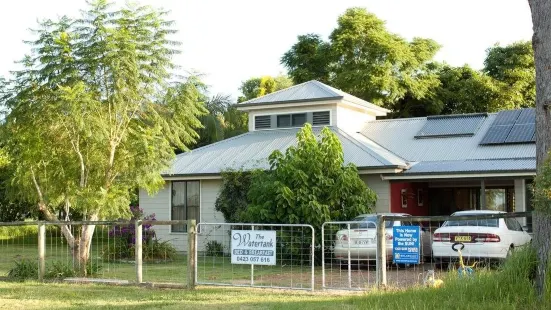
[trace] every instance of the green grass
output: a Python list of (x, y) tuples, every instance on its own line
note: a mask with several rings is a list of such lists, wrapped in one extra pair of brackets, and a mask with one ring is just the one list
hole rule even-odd
[(549, 309), (538, 302), (528, 281), (517, 281), (513, 283), (503, 283), (501, 278), (495, 274), (482, 273), (473, 279), (461, 280), (451, 277), (445, 281), (445, 285), (438, 289), (418, 288), (401, 291), (371, 291), (363, 293), (321, 292), (306, 292), (300, 291), (199, 287), (196, 291), (167, 289), (151, 289), (139, 287), (118, 287), (99, 285), (40, 284), (35, 282), (19, 283), (0, 283), (0, 308), (11, 308), (16, 305), (20, 308), (31, 309), (156, 309), (332, 309)]

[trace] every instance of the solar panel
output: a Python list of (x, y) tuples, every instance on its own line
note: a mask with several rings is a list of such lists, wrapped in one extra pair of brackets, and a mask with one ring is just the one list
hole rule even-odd
[(531, 108), (526, 108), (528, 109), (524, 109), (520, 110), (521, 112), (515, 124), (535, 124), (535, 109)]
[(481, 144), (503, 144), (507, 138), (513, 126), (514, 125), (492, 125), (488, 130), (486, 134), (480, 143)]
[(487, 115), (488, 114), (482, 113), (481, 114), (461, 115), (433, 116), (427, 117), (427, 121), (421, 129), (414, 138), (448, 137), (455, 136), (469, 136), (474, 135)]
[(521, 110), (507, 110), (503, 111), (499, 111), (493, 124), (494, 125), (513, 125), (516, 121), (521, 112)]
[(530, 143), (535, 141), (535, 111), (532, 107), (527, 109), (500, 111), (497, 116), (480, 143), (481, 145), (486, 144), (524, 143)]
[(516, 143), (531, 142), (532, 138), (533, 137), (535, 132), (535, 128), (534, 124), (515, 124), (512, 129), (504, 143)]

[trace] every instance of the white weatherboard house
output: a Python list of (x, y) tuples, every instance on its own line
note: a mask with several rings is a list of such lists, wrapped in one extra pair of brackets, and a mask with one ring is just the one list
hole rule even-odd
[[(362, 180), (378, 194), (375, 212), (402, 212), (417, 215), (436, 215), (449, 214), (457, 210), (480, 209), (492, 209), (508, 211), (526, 211), (530, 199), (526, 184), (531, 182), (536, 172), (534, 133), (535, 129), (535, 116), (533, 108), (498, 112), (381, 120), (389, 111), (317, 81), (310, 81), (239, 104), (239, 110), (249, 112), (249, 132), (178, 155), (170, 170), (163, 174), (166, 183), (159, 192), (152, 196), (140, 190), (140, 205), (146, 213), (155, 213), (158, 220), (176, 220), (195, 219), (199, 222), (224, 223), (222, 214), (215, 211), (214, 205), (222, 184), (220, 173), (228, 169), (268, 168), (267, 158), (275, 150), (285, 151), (289, 146), (296, 144), (296, 131), (306, 123), (310, 123), (316, 132), (327, 125), (342, 142), (345, 162), (355, 164)], [(159, 239), (172, 240), (181, 250), (187, 243), (187, 235), (184, 226), (156, 226)]]

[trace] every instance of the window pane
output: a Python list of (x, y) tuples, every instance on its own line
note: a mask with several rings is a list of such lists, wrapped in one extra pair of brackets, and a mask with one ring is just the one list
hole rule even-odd
[(302, 114), (293, 114), (292, 117), (292, 126), (295, 127), (302, 127), (306, 122), (306, 114), (304, 113)]
[(291, 125), (291, 115), (278, 115), (277, 118), (277, 127), (290, 127)]
[[(172, 197), (171, 216), (171, 220), (186, 220), (186, 207), (185, 205), (186, 201), (185, 197), (186, 191), (186, 182), (172, 182)], [(171, 231), (176, 232), (185, 232), (185, 224), (180, 224), (178, 225), (172, 225)]]
[(195, 219), (199, 224), (200, 212), (199, 214), (200, 196), (200, 181), (191, 181), (187, 183), (187, 219)]

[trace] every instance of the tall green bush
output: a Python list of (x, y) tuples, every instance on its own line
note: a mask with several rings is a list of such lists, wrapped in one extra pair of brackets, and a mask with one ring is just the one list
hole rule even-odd
[(360, 214), (370, 212), (376, 201), (376, 195), (360, 178), (356, 167), (352, 164), (345, 164), (342, 146), (336, 135), (328, 128), (322, 129), (318, 140), (312, 129), (311, 125), (307, 125), (297, 133), (297, 146), (289, 147), (284, 154), (276, 150), (269, 157), (270, 169), (266, 171), (258, 170), (253, 172), (248, 196), (250, 203), (243, 215), (248, 222), (273, 223), (310, 224), (319, 230), (324, 222), (329, 221), (349, 220)]

